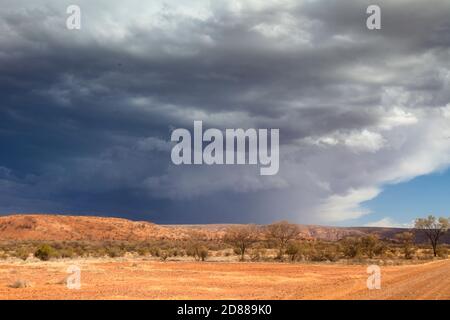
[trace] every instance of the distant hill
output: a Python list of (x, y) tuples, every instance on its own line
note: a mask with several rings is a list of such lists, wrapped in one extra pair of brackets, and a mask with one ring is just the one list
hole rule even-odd
[(154, 239), (175, 239), (187, 236), (178, 230), (166, 228), (149, 222), (139, 222), (116, 218), (111, 218), (84, 216), (40, 215), (35, 215), (13, 215), (0, 217), (0, 240), (64, 240), (68, 241), (75, 240), (98, 241), (108, 240), (135, 241), (140, 241)]
[[(31, 214), (29, 215), (13, 215), (0, 217), (0, 241), (11, 240), (46, 240), (73, 241), (77, 240), (94, 241), (116, 240), (121, 241), (138, 241), (168, 239), (173, 240), (188, 239), (191, 234), (199, 234), (209, 239), (219, 239), (224, 235), (226, 230), (230, 225), (224, 224), (192, 225), (158, 225), (153, 223), (141, 221), (133, 221), (125, 219), (88, 216), (75, 216)], [(397, 228), (357, 227), (333, 227), (310, 225), (299, 225), (299, 238), (312, 240), (316, 239), (334, 241), (350, 236), (361, 236), (369, 234), (375, 234), (382, 239), (395, 239), (395, 234), (408, 230)], [(425, 242), (428, 240), (419, 232), (416, 236), (416, 242)], [(443, 237), (443, 242), (450, 243), (450, 231)]]

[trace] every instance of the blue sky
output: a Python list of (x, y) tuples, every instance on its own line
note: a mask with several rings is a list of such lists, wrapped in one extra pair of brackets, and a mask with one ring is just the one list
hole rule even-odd
[[(401, 226), (410, 224), (414, 219), (432, 214), (436, 216), (442, 216), (446, 217), (450, 216), (450, 170), (443, 171), (418, 177), (408, 182), (386, 186), (378, 197), (362, 204), (365, 208), (369, 209), (372, 213), (359, 219), (353, 220), (352, 225), (364, 225), (389, 219), (387, 224), (391, 223)], [(383, 225), (381, 221), (379, 225)]]

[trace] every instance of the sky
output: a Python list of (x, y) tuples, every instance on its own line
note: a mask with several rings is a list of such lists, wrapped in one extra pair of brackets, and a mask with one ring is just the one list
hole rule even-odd
[[(251, 0), (127, 1), (125, 6), (122, 1), (0, 0), (0, 214), (23, 213), (51, 213), (114, 216), (160, 223), (268, 223), (284, 219), (299, 223), (337, 225), (409, 226), (414, 218), (432, 213), (448, 217), (450, 165), (450, 0), (412, 0), (376, 1), (381, 8), (381, 30), (367, 30), (366, 11), (372, 0)], [(195, 120), (202, 120), (205, 128), (280, 128), (280, 170), (275, 176), (261, 176), (255, 165), (225, 166), (175, 166), (170, 160), (170, 134), (176, 128), (192, 129)], [(75, 3), (81, 7), (81, 30), (67, 30), (66, 7)]]
[(408, 227), (412, 226), (415, 218), (425, 216), (429, 214), (447, 217), (449, 212), (450, 176), (450, 171), (447, 171), (434, 173), (416, 178), (408, 182), (385, 187), (382, 193), (377, 197), (363, 204), (367, 208), (374, 214), (359, 219), (358, 224), (377, 226), (385, 226)]

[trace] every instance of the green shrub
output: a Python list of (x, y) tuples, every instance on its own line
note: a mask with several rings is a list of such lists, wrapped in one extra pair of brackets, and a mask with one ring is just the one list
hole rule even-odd
[(44, 244), (39, 247), (34, 254), (35, 257), (43, 261), (47, 261), (54, 257), (58, 256), (58, 252), (52, 247), (50, 245)]
[(141, 256), (147, 256), (149, 254), (149, 250), (146, 248), (138, 248), (137, 251), (138, 255)]
[(121, 257), (125, 255), (125, 251), (124, 251), (121, 249), (116, 247), (112, 247), (105, 250), (107, 251), (107, 255), (112, 258)]
[(64, 248), (59, 251), (59, 256), (62, 258), (73, 258), (75, 255), (75, 251), (71, 248)]
[(23, 260), (26, 260), (29, 256), (31, 252), (30, 249), (24, 248), (25, 247), (21, 247), (15, 251), (14, 256)]

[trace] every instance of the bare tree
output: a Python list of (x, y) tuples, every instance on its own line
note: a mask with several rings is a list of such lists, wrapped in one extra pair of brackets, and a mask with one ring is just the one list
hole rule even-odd
[(273, 240), (278, 243), (279, 254), (280, 259), (283, 255), (284, 250), (288, 242), (293, 239), (297, 238), (299, 231), (298, 226), (290, 223), (286, 221), (280, 221), (267, 226), (267, 234), (268, 238)]
[(207, 246), (207, 242), (208, 238), (206, 232), (196, 229), (194, 229), (189, 231), (189, 242), (187, 248), (187, 252), (186, 252), (188, 256), (192, 256), (197, 261), (205, 261), (208, 255), (209, 251)]
[(254, 225), (243, 225), (239, 226), (233, 226), (228, 228), (224, 237), (224, 241), (235, 247), (240, 255), (240, 260), (244, 262), (246, 251), (250, 245), (259, 240), (259, 228)]
[(440, 237), (449, 229), (449, 219), (447, 218), (441, 217), (438, 219), (430, 214), (427, 218), (420, 218), (416, 219), (415, 224), (415, 228), (422, 231), (426, 235), (430, 241), (433, 249), (434, 256), (437, 257), (437, 246), (439, 242)]

